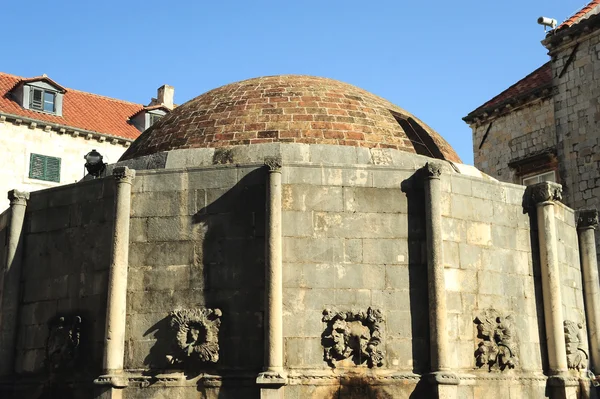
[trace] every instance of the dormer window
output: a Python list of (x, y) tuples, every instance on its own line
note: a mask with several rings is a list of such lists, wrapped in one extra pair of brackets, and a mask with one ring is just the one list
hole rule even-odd
[(148, 113), (149, 120), (149, 124), (148, 127), (152, 126), (153, 125), (161, 119), (164, 114)]
[(51, 113), (55, 113), (56, 109), (56, 92), (34, 87), (30, 87), (30, 109), (32, 109)]
[(11, 95), (14, 100), (20, 104), (23, 108), (46, 113), (62, 116), (62, 109), (63, 97), (66, 90), (48, 77), (44, 75), (39, 77), (23, 79), (11, 90)]

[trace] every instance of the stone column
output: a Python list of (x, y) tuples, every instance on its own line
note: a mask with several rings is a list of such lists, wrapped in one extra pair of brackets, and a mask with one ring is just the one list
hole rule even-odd
[(2, 296), (0, 304), (1, 317), (0, 326), (2, 333), (2, 340), (0, 350), (0, 375), (8, 375), (14, 373), (14, 364), (17, 339), (17, 329), (22, 261), (23, 253), (23, 229), (25, 214), (29, 193), (12, 189), (7, 195), (10, 202), (10, 218), (8, 224), (6, 258), (5, 268), (2, 272)]
[(555, 201), (561, 201), (562, 185), (550, 182), (544, 182), (529, 187), (532, 203), (536, 208), (541, 268), (542, 289), (550, 373), (559, 374), (568, 371), (563, 321), (560, 277), (558, 264), (557, 243), (557, 234), (555, 222)]
[(429, 377), (437, 387), (437, 397), (451, 398), (456, 396), (456, 386), (459, 382), (457, 376), (449, 371), (451, 367), (448, 350), (448, 343), (446, 293), (444, 270), (443, 247), (442, 237), (441, 186), (440, 177), (443, 167), (439, 164), (428, 162), (422, 170), (424, 177), (425, 207), (426, 240), (427, 244), (427, 266), (429, 305), (431, 373)]
[(131, 185), (136, 172), (126, 167), (115, 167), (113, 171), (116, 187), (114, 227), (112, 245), (111, 261), (109, 273), (105, 333), (105, 342), (103, 358), (103, 367), (104, 375), (94, 381), (98, 384), (107, 386), (108, 390), (103, 393), (105, 398), (121, 398), (123, 388), (127, 386), (127, 380), (123, 375), (126, 317), (127, 280), (128, 266), (129, 234), (131, 199)]
[(265, 371), (260, 374), (257, 379), (257, 384), (261, 386), (261, 399), (267, 399), (283, 398), (283, 391), (281, 387), (287, 383), (287, 376), (283, 369), (283, 332), (282, 303), (282, 202), (281, 171), (281, 160), (277, 158), (266, 158), (265, 162), (268, 172), (266, 215), (266, 239), (265, 257), (266, 261), (265, 280)]
[(584, 295), (585, 307), (586, 314), (591, 363), (591, 370), (596, 374), (600, 373), (600, 281), (598, 269), (596, 248), (595, 241), (595, 230), (599, 223), (599, 215), (597, 210), (582, 210), (578, 212), (577, 228), (578, 232)]

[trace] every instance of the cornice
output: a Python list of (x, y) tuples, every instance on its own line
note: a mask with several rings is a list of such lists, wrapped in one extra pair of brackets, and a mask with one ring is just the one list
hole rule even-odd
[(0, 111), (0, 124), (8, 122), (18, 126), (23, 125), (28, 127), (31, 129), (40, 129), (47, 132), (52, 131), (59, 135), (66, 134), (72, 136), (73, 138), (80, 137), (89, 140), (93, 139), (99, 142), (108, 142), (114, 145), (120, 145), (124, 147), (129, 147), (134, 140), (107, 134), (91, 131), (70, 126), (16, 115)]

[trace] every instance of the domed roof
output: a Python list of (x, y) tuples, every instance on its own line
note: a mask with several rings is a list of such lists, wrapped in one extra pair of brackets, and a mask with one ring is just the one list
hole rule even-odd
[(140, 136), (121, 157), (121, 161), (159, 152), (179, 149), (221, 147), (273, 142), (284, 142), (354, 146), (374, 148), (390, 148), (457, 162), (461, 160), (450, 145), (438, 134), (410, 113), (373, 94), (349, 84), (326, 78), (297, 75), (282, 75), (256, 78), (230, 84), (209, 91), (176, 108)]

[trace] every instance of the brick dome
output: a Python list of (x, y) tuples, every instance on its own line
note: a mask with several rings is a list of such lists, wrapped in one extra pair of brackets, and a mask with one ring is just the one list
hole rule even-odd
[(121, 161), (164, 151), (193, 148), (226, 147), (259, 143), (284, 142), (354, 146), (374, 148), (390, 148), (456, 162), (460, 162), (458, 155), (442, 137), (410, 113), (373, 94), (349, 84), (325, 78), (296, 75), (283, 75), (256, 78), (230, 84), (209, 91), (176, 108), (140, 136), (122, 156)]

